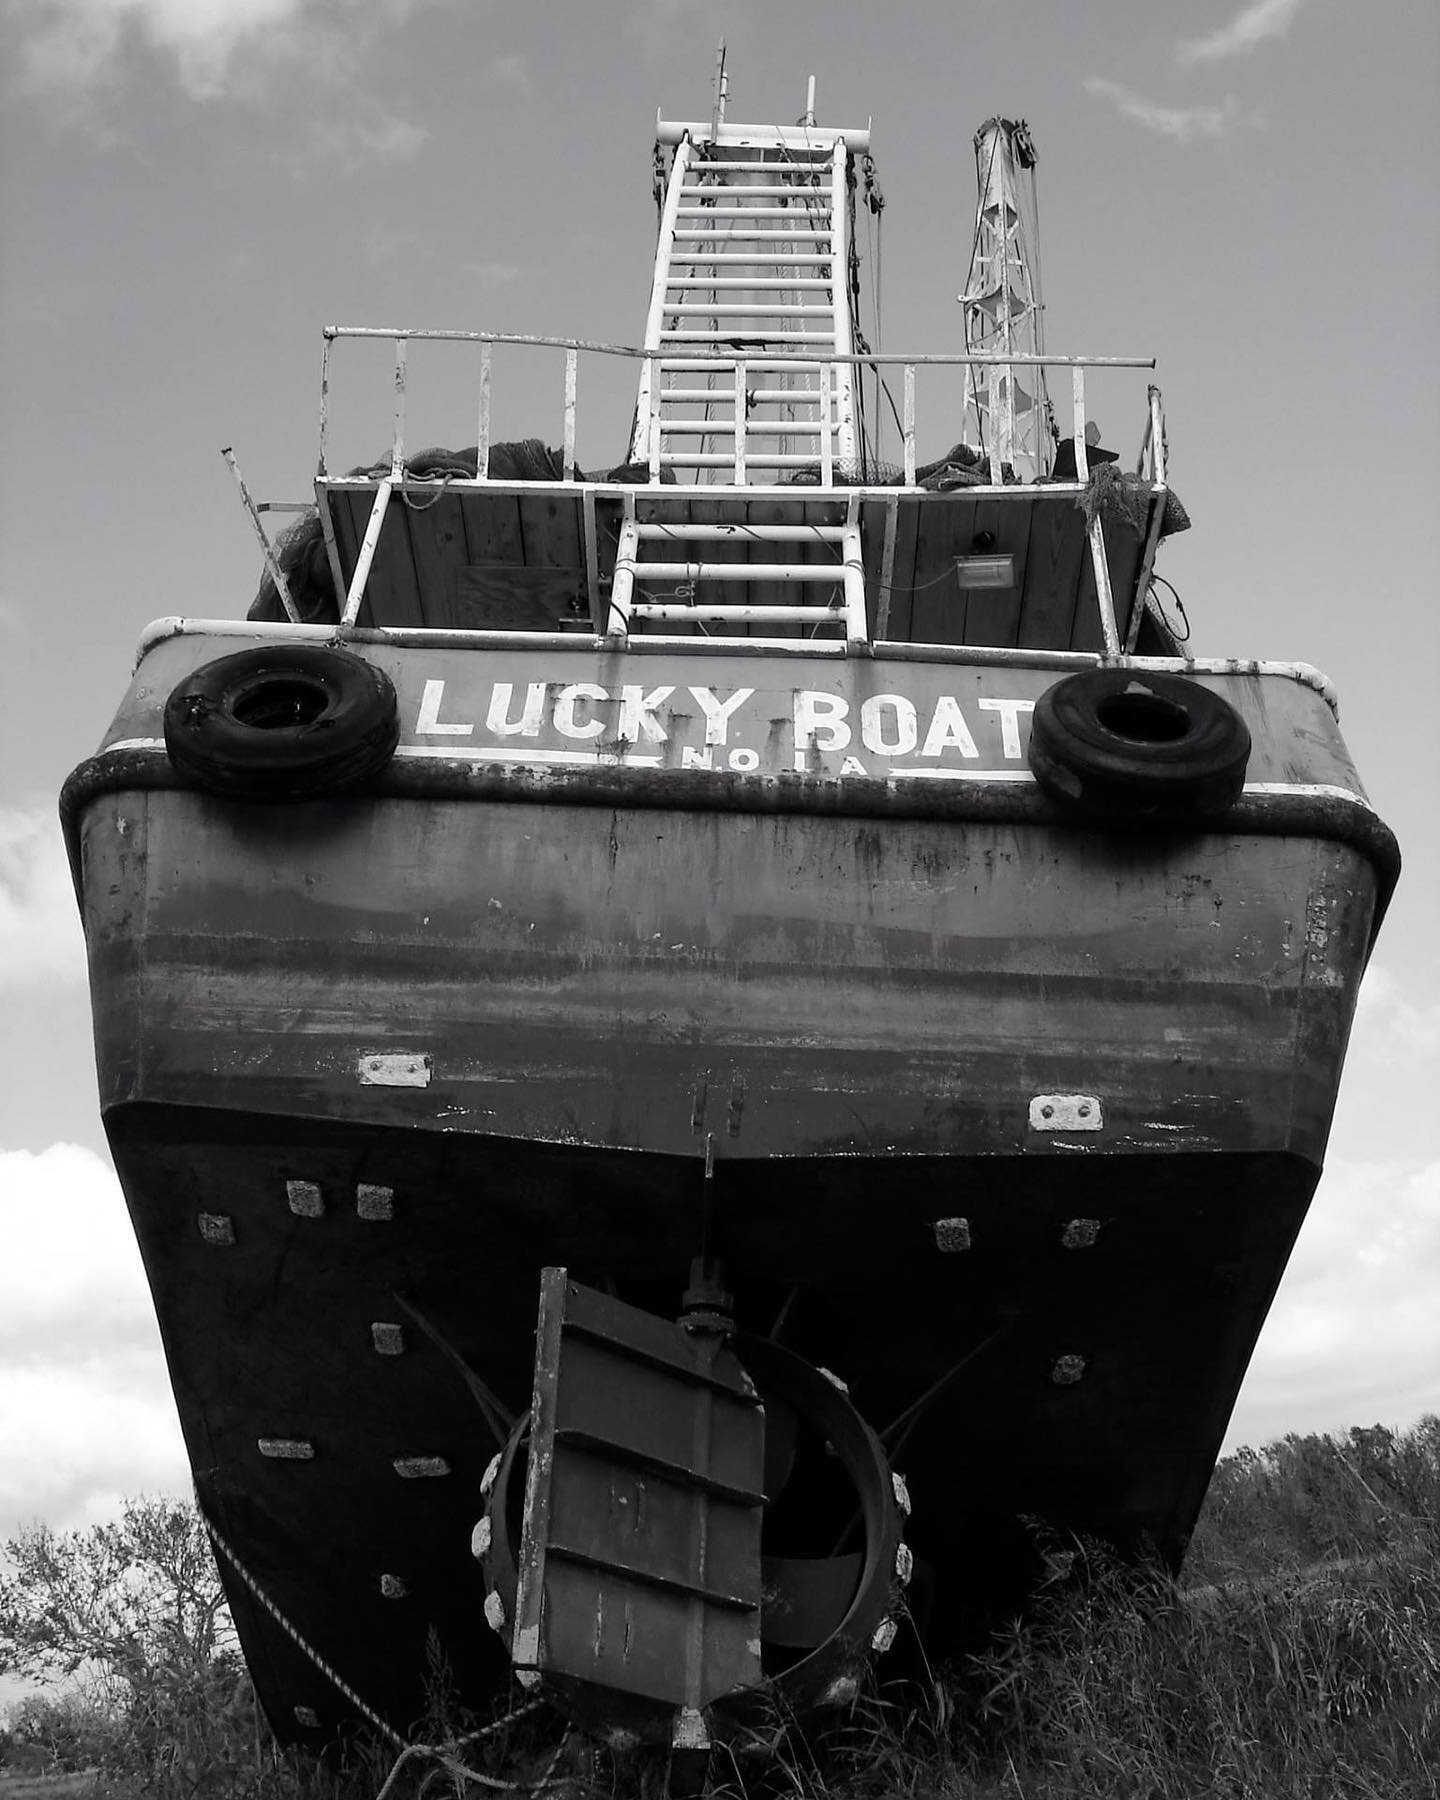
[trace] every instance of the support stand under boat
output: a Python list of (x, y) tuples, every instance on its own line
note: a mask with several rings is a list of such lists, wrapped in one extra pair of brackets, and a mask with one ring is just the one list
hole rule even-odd
[(715, 1740), (741, 1751), (774, 1749), (791, 1717), (852, 1701), (868, 1658), (889, 1648), (912, 1560), (902, 1538), (908, 1498), (877, 1437), (836, 1379), (771, 1341), (737, 1335), (717, 1266), (696, 1259), (682, 1317), (675, 1324), (570, 1280), (562, 1268), (542, 1273), (532, 1405), (486, 1473), (485, 1508), (472, 1541), (486, 1584), (485, 1617), (508, 1643), (518, 1679), (617, 1748), (649, 1741), (704, 1763)]

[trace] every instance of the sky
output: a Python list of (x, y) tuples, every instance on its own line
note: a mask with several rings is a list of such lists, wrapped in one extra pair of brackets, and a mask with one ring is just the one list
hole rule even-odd
[[(0, 0), (0, 1138), (0, 1539), (34, 1518), (64, 1529), (115, 1515), (123, 1495), (187, 1488), (185, 1464), (146, 1292), (96, 1108), (83, 949), (54, 816), (60, 782), (96, 745), (123, 692), (140, 629), (157, 615), (240, 616), (256, 587), (256, 549), (218, 449), (231, 443), (257, 495), (300, 500), (313, 476), (321, 326), (337, 322), (545, 332), (630, 343), (642, 337), (653, 245), (652, 120), (708, 116), (716, 41), (728, 40), (731, 118), (793, 121), (814, 73), (821, 121), (873, 125), (883, 223), (882, 342), (892, 350), (956, 351), (975, 196), (972, 131), (993, 112), (1028, 118), (1036, 144), (1050, 350), (1159, 357), (1175, 486), (1195, 521), (1159, 565), (1184, 598), (1196, 653), (1308, 660), (1338, 681), (1343, 729), (1377, 808), (1400, 837), (1407, 865), (1363, 991), (1324, 1178), (1238, 1403), (1229, 1444), (1378, 1421), (1402, 1427), (1440, 1404), (1440, 1161), (1433, 1125), (1440, 1075), (1437, 601), (1431, 498), (1440, 389), (1434, 294), (1440, 290), (1440, 14), (1432, 0), (1217, 0), (889, 0), (889, 5), (772, 0)], [(416, 356), (415, 442), (472, 443), (473, 373)], [(535, 362), (497, 367), (497, 433), (559, 437), (559, 371)], [(582, 374), (580, 461), (598, 467), (623, 459), (631, 376)], [(387, 438), (383, 370), (352, 346), (359, 401), (337, 411), (342, 460), (368, 458)], [(1090, 396), (1117, 441), (1138, 443), (1144, 378)], [(921, 460), (954, 439), (921, 393)]]

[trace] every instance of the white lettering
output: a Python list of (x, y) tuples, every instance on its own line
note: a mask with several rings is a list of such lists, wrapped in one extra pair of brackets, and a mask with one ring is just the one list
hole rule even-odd
[(921, 752), (923, 757), (938, 757), (948, 748), (956, 748), (965, 758), (978, 758), (979, 752), (956, 699), (949, 695), (941, 695), (938, 701)]
[(738, 708), (753, 695), (755, 690), (748, 688), (737, 689), (728, 701), (721, 703), (710, 688), (691, 687), (690, 691), (700, 705), (706, 717), (705, 743), (709, 745), (723, 745), (728, 742), (728, 720)]
[(1022, 753), (1019, 739), (1018, 716), (1021, 712), (1033, 713), (1035, 702), (995, 698), (981, 698), (978, 703), (981, 710), (1000, 713), (1002, 748), (1005, 758), (1019, 759)]
[(547, 686), (543, 683), (528, 683), (523, 711), (518, 721), (510, 722), (509, 714), (513, 693), (512, 683), (495, 683), (486, 719), (487, 730), (496, 735), (534, 737), (539, 735)]
[(843, 750), (850, 743), (851, 733), (846, 719), (849, 705), (840, 696), (817, 691), (801, 690), (794, 694), (793, 706), (795, 746), (797, 755), (811, 748), (826, 750)]
[(604, 731), (604, 721), (592, 718), (582, 723), (577, 721), (575, 711), (577, 701), (584, 700), (603, 702), (609, 698), (607, 689), (592, 683), (582, 682), (563, 687), (556, 697), (553, 715), (554, 727), (559, 734), (570, 739), (591, 739), (599, 737)]
[[(915, 748), (918, 734), (916, 709), (909, 699), (899, 695), (883, 694), (868, 697), (861, 705), (862, 739), (865, 747), (874, 753), (892, 756), (911, 753)], [(893, 713), (893, 737), (886, 737), (886, 711)]]
[(854, 756), (847, 756), (842, 764), (841, 775), (854, 774), (863, 776), (868, 773), (862, 762)]
[(713, 769), (713, 751), (710, 747), (700, 748), (685, 745), (681, 751), (681, 767), (686, 768)]
[(759, 765), (759, 755), (753, 748), (735, 748), (729, 752), (729, 766), (731, 770), (742, 772), (754, 771)]
[(668, 735), (662, 725), (652, 715), (654, 709), (664, 703), (674, 691), (672, 686), (659, 687), (646, 694), (640, 685), (627, 685), (622, 688), (618, 735), (621, 741), (635, 743), (642, 737), (653, 743), (666, 742)]
[(444, 696), (445, 682), (440, 679), (429, 679), (425, 684), (415, 728), (416, 735), (469, 735), (474, 731), (473, 723), (443, 722), (438, 718)]

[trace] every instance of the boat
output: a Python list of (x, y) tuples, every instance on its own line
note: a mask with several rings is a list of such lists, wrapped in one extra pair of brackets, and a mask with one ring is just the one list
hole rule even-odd
[[(1164, 538), (1183, 526), (1152, 359), (1048, 354), (1033, 261), (1029, 128), (996, 116), (976, 136), (979, 200), (959, 350), (891, 354), (866, 339), (854, 249), (882, 206), (867, 127), (787, 126), (733, 123), (722, 69), (709, 119), (657, 122), (658, 249), (643, 341), (632, 346), (471, 330), (327, 328), (315, 494), (279, 539), (240, 481), (267, 570), (249, 618), (164, 618), (148, 628), (116, 717), (61, 799), (89, 951), (101, 1110), (155, 1301), (196, 1486), (258, 1693), (281, 1736), (319, 1744), (357, 1716), (404, 1740), (438, 1656), (465, 1702), (482, 1708), (517, 1680), (595, 1730), (696, 1752), (785, 1712), (842, 1708), (908, 1620), (938, 1648), (973, 1638), (1020, 1601), (1050, 1534), (1096, 1534), (1127, 1556), (1181, 1560), (1249, 1358), (1319, 1176), (1361, 975), (1399, 865), (1340, 735), (1332, 685), (1309, 665), (1189, 655), (1154, 566)], [(419, 359), (445, 357), (473, 396), (474, 446), (415, 450), (405, 411)], [(331, 403), (379, 343), (391, 447), (377, 462), (334, 467)], [(603, 474), (577, 463), (579, 376), (634, 376), (635, 422)], [(559, 447), (492, 431), (493, 379), (508, 356), (545, 369)], [(1101, 445), (1094, 396), (1134, 396), (1135, 463)]]

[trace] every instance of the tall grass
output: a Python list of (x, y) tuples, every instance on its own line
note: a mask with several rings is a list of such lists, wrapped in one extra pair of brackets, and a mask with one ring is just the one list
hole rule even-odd
[[(710, 1771), (711, 1793), (839, 1800), (1344, 1800), (1437, 1800), (1440, 1763), (1440, 1420), (1428, 1418), (1407, 1434), (1355, 1429), (1344, 1438), (1296, 1437), (1224, 1459), (1217, 1468), (1183, 1580), (1120, 1564), (1101, 1544), (1049, 1543), (1049, 1576), (1025, 1615), (964, 1663), (867, 1696), (823, 1735), (789, 1730), (775, 1755), (752, 1760), (717, 1752)], [(103, 1720), (96, 1792), (120, 1800), (374, 1800), (394, 1765), (394, 1751), (358, 1741), (329, 1767), (303, 1762), (273, 1745), (245, 1682), (221, 1690), (149, 1697), (144, 1717)], [(542, 1713), (439, 1758), (413, 1757), (391, 1782), (386, 1800), (486, 1793), (507, 1782), (576, 1800), (664, 1793), (664, 1766), (652, 1755), (613, 1756)], [(481, 1724), (457, 1707), (437, 1666), (432, 1711), (418, 1735), (451, 1744)], [(92, 1709), (83, 1720), (91, 1756), (99, 1728)], [(461, 1763), (487, 1779), (468, 1781)]]

